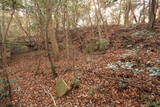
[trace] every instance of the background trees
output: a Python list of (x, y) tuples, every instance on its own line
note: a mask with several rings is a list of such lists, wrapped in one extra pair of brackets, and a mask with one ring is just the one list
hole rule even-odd
[[(44, 44), (44, 48), (47, 50), (48, 56), (53, 74), (53, 78), (57, 76), (55, 69), (54, 61), (58, 60), (60, 53), (59, 45), (59, 41), (65, 42), (66, 54), (68, 60), (71, 56), (70, 31), (81, 27), (85, 27), (92, 26), (91, 32), (93, 36), (98, 33), (100, 39), (103, 34), (103, 32), (107, 32), (107, 30), (104, 30), (106, 25), (113, 24), (120, 24), (125, 26), (129, 26), (148, 23), (148, 28), (151, 29), (154, 27), (155, 19), (160, 19), (160, 15), (159, 0), (100, 0), (0, 0), (0, 43), (1, 53), (3, 65), (3, 72), (1, 72), (1, 77), (4, 78), (4, 87), (8, 86), (9, 82), (7, 74), (7, 57), (6, 55), (7, 51), (6, 40), (14, 40), (15, 38), (22, 37), (33, 36), (38, 38), (36, 42), (41, 40), (40, 44)], [(98, 32), (93, 31), (96, 25)], [(63, 35), (62, 38), (60, 38), (60, 33)], [(8, 88), (5, 90), (9, 90), (9, 86)], [(58, 41), (59, 37), (61, 40)], [(73, 35), (76, 36), (78, 35)]]

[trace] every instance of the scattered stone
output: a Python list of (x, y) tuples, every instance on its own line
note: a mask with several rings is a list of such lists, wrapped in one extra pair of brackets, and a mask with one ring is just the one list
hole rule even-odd
[[(143, 72), (145, 70), (143, 69), (135, 68), (135, 66), (134, 68), (135, 64), (131, 62), (127, 62), (117, 61), (119, 62), (109, 64), (108, 63), (107, 68), (109, 68), (115, 71), (117, 71), (119, 69), (125, 69), (130, 70), (137, 73), (139, 72)], [(160, 76), (160, 67), (150, 67), (152, 68), (148, 68), (149, 74), (151, 76)], [(151, 61), (148, 61), (146, 64), (142, 64), (142, 66), (147, 67), (147, 66), (151, 66)]]
[(138, 31), (132, 34), (131, 33), (131, 37), (135, 38), (136, 37), (146, 39), (144, 38), (148, 39), (153, 38), (153, 36), (155, 33), (145, 29), (144, 30)]
[(135, 65), (134, 64), (130, 62), (124, 62), (121, 67), (125, 69), (129, 69), (130, 70), (134, 68), (131, 68)]
[(141, 44), (137, 46), (136, 45), (135, 50), (137, 50), (141, 49), (145, 46), (142, 44)]
[(129, 70), (133, 69), (134, 64), (131, 62), (123, 62), (120, 61), (116, 62), (117, 65), (124, 69), (131, 69)]
[(136, 68), (131, 70), (134, 72), (138, 72), (136, 73), (142, 72), (145, 70)]
[(123, 69), (132, 70), (134, 72), (141, 72), (145, 70), (142, 69), (134, 68), (135, 64), (131, 62), (126, 62), (118, 61), (115, 63), (109, 64), (108, 63), (107, 68), (109, 68), (115, 71), (119, 69)]
[(115, 71), (119, 69), (117, 65), (115, 64), (109, 64), (108, 63), (107, 68), (109, 68)]
[(160, 67), (151, 67), (153, 68), (148, 68), (149, 74), (151, 76), (156, 76), (160, 75)]
[(56, 95), (59, 97), (61, 97), (65, 95), (70, 89), (68, 85), (67, 86), (66, 82), (61, 78), (57, 80), (56, 83)]

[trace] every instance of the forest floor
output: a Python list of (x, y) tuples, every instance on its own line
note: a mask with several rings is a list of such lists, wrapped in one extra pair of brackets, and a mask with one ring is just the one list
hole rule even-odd
[[(79, 76), (80, 80), (79, 88), (70, 90), (65, 96), (59, 98), (56, 97), (55, 88), (55, 79), (52, 78), (52, 74), (50, 70), (49, 62), (46, 56), (46, 51), (36, 51), (22, 54), (14, 56), (12, 63), (9, 64), (9, 76), (10, 80), (13, 80), (12, 87), (12, 103), (14, 107), (54, 107), (54, 102), (52, 98), (46, 92), (50, 93), (54, 98), (57, 107), (146, 107), (150, 105), (156, 105), (156, 103), (160, 103), (160, 75), (150, 76), (148, 69), (153, 68), (160, 67), (160, 62), (158, 62), (160, 59), (160, 22), (157, 22), (156, 24), (154, 33), (151, 38), (147, 39), (141, 38), (135, 38), (129, 46), (132, 48), (126, 48), (123, 44), (125, 40), (128, 40), (128, 36), (137, 31), (143, 30), (145, 26), (143, 25), (127, 28), (120, 26), (110, 26), (106, 28), (107, 33), (103, 37), (110, 38), (112, 46), (107, 50), (102, 52), (97, 52), (90, 54), (86, 54), (81, 52), (77, 49), (77, 45), (74, 47), (71, 58), (67, 60), (66, 56), (65, 51), (62, 51), (59, 61), (55, 61), (56, 68), (56, 72), (59, 74), (56, 80), (59, 78), (63, 78), (66, 82), (69, 85), (75, 76)], [(118, 62), (122, 64), (131, 63), (127, 65), (130, 69), (126, 67), (119, 67)], [(89, 27), (87, 31), (83, 35), (85, 38), (85, 35), (89, 35)], [(142, 46), (134, 51), (133, 49), (136, 46)]]

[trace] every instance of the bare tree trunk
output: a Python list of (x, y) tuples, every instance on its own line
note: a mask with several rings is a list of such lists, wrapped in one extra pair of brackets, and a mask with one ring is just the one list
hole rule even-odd
[(156, 6), (156, 0), (150, 0), (149, 3), (149, 20), (147, 28), (149, 29), (153, 29), (155, 21), (156, 13), (155, 14)]
[(94, 33), (94, 25), (93, 27), (92, 19), (90, 15), (90, 11), (88, 9), (88, 14), (89, 20), (91, 27), (91, 34), (93, 38), (95, 34)]
[(41, 36), (44, 41), (44, 45), (43, 43), (45, 49), (47, 49), (47, 45), (45, 33), (45, 26), (44, 28), (45, 24), (44, 21), (45, 23), (45, 17), (42, 13), (38, 2), (37, 0), (34, 0), (34, 4), (36, 8), (35, 11), (35, 15), (38, 20), (37, 20), (39, 24), (37, 28), (37, 31), (39, 31), (39, 36)]
[(67, 54), (66, 52), (67, 55), (67, 59), (70, 59), (70, 50), (69, 37), (69, 31), (70, 25), (69, 16), (67, 12), (66, 16), (67, 14), (67, 20), (66, 18), (67, 23), (66, 36), (66, 48)]
[[(25, 12), (26, 16), (25, 17), (27, 18), (25, 20), (27, 21), (25, 22), (27, 27), (27, 31), (31, 36), (31, 30), (29, 28), (31, 24), (30, 17), (28, 9), (27, 8)], [(27, 7), (27, 0), (24, 0), (24, 3)]]
[(131, 6), (131, 12), (135, 22), (138, 23), (138, 21), (134, 12), (134, 10), (132, 6), (132, 3)]
[(13, 16), (15, 12), (15, 10), (13, 10), (12, 14), (11, 12), (11, 17), (9, 21), (7, 27), (6, 25), (6, 30), (5, 27), (5, 16), (4, 12), (5, 8), (6, 7), (2, 6), (2, 28), (0, 27), (0, 31), (2, 29), (2, 31), (0, 33), (1, 33), (0, 35), (2, 39), (1, 44), (2, 42), (2, 50), (1, 48), (2, 52), (1, 50), (2, 62), (2, 69), (3, 69), (0, 73), (1, 79), (2, 77), (3, 83), (4, 93), (11, 98), (11, 88), (8, 76), (7, 69), (7, 65), (8, 67), (7, 62), (7, 47), (5, 42), (6, 42), (7, 35), (10, 27), (11, 21), (12, 23)]
[(57, 34), (56, 30), (53, 25), (52, 14), (52, 1), (50, 0), (46, 0), (46, 9), (47, 21), (49, 18), (48, 32), (50, 41), (52, 45), (51, 48), (52, 46), (54, 60), (58, 60), (59, 54), (59, 49), (56, 36), (57, 35), (56, 32)]
[(28, 33), (27, 29), (26, 31), (22, 24), (20, 19), (18, 13), (16, 13), (15, 16), (17, 20), (17, 24), (18, 24), (20, 29), (22, 29), (22, 30), (25, 34), (26, 36), (30, 36), (31, 35), (29, 31)]
[(63, 7), (63, 17), (62, 21), (63, 25), (63, 29), (65, 36), (66, 52), (66, 56), (68, 60), (70, 57), (70, 50), (69, 47), (70, 49), (69, 44), (69, 30), (68, 32), (70, 24), (69, 20), (69, 16), (67, 10), (66, 12), (66, 7)]
[(119, 5), (120, 9), (118, 19), (118, 26), (121, 22), (121, 17), (122, 11), (121, 7), (122, 3), (122, 0), (120, 0), (120, 4)]
[[(58, 60), (59, 54), (59, 48), (57, 40), (58, 35), (57, 32), (58, 34), (59, 24), (58, 14), (59, 2), (57, 6), (56, 5), (56, 10), (54, 16), (54, 21), (52, 19), (52, 11), (50, 12), (51, 21), (49, 26), (51, 26), (48, 28), (51, 28), (50, 31), (51, 34), (50, 35), (53, 52), (55, 61), (56, 60)], [(50, 5), (51, 9), (52, 10), (52, 6), (50, 3), (51, 7)], [(53, 21), (54, 23), (51, 22)]]
[(157, 19), (159, 19), (160, 21), (160, 0), (157, 0)]
[[(50, 63), (53, 76), (54, 79), (55, 77), (56, 79), (57, 75), (54, 64), (53, 63), (52, 55), (51, 54), (51, 50), (48, 43), (49, 43), (49, 34), (52, 34), (50, 33), (49, 33), (50, 27), (49, 29), (50, 25), (51, 21), (52, 23), (52, 16), (50, 15), (52, 15), (51, 0), (46, 0), (46, 24), (45, 28), (46, 26), (45, 31), (46, 40), (47, 44), (46, 43), (47, 47), (48, 57)], [(53, 40), (52, 42), (54, 42)]]
[(160, 8), (159, 6), (158, 13), (158, 17), (157, 17), (160, 21)]
[[(143, 23), (144, 24), (146, 19), (145, 10), (146, 6), (145, 5), (145, 0), (143, 0), (143, 11), (142, 9), (143, 17), (141, 23)], [(140, 20), (141, 20), (141, 19), (140, 18)]]
[(131, 8), (131, 0), (127, 0), (126, 2), (126, 6), (125, 9), (126, 7), (125, 11), (124, 20), (124, 25), (129, 25), (130, 24), (129, 15)]
[(96, 5), (96, 1), (94, 0), (93, 1), (95, 9), (96, 20), (96, 24), (98, 31), (99, 39), (103, 38), (100, 36), (102, 36), (101, 32), (102, 34), (100, 24), (100, 19), (98, 13), (99, 13)]

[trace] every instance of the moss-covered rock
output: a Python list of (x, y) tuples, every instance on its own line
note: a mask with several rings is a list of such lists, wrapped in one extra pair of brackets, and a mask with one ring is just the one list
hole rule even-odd
[(63, 96), (68, 92), (70, 88), (69, 87), (66, 83), (62, 78), (61, 78), (57, 80), (56, 83), (56, 94), (58, 97), (62, 97)]
[[(36, 37), (34, 36), (28, 36), (26, 37), (19, 37), (14, 40), (14, 42), (19, 44), (24, 45), (33, 49), (36, 50), (41, 47), (44, 47), (43, 44), (44, 46), (43, 42), (44, 41), (42, 41)], [(40, 41), (37, 41), (38, 40)]]
[(98, 41), (96, 40), (91, 40), (83, 51), (87, 53), (91, 53), (94, 52), (98, 50)]
[(110, 43), (110, 41), (105, 39), (100, 39), (99, 42), (99, 51), (103, 51), (107, 49), (109, 47)]
[(87, 45), (86, 48), (83, 49), (83, 52), (88, 53), (90, 53), (98, 51), (103, 51), (107, 49), (108, 49), (109, 45), (110, 45), (110, 41), (106, 39), (93, 39), (95, 40), (91, 40)]
[(10, 50), (12, 54), (18, 54), (23, 53), (31, 51), (30, 50), (27, 46), (19, 44), (15, 44), (11, 46), (10, 45)]

